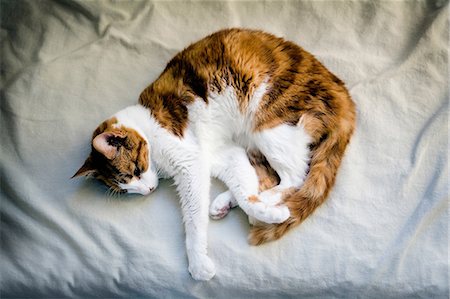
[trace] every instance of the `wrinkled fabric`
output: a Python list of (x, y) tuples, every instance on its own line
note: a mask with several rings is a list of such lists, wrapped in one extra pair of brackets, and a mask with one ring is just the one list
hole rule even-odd
[[(1, 1), (1, 7), (1, 173), (1, 231), (0, 288), (2, 297), (76, 297), (225, 298), (448, 298), (448, 147), (449, 78), (448, 73), (449, 1), (323, 1), (229, 2), (65, 1)], [(99, 123), (122, 108), (135, 103), (141, 91), (158, 76), (170, 58), (189, 44), (215, 31), (229, 27), (242, 27), (262, 29), (293, 41), (312, 53), (346, 83), (357, 107), (357, 129), (348, 148), (329, 200), (301, 225), (278, 241), (258, 247), (249, 246), (246, 240), (250, 226), (243, 212), (236, 208), (223, 220), (209, 222), (209, 253), (217, 268), (217, 276), (208, 282), (195, 282), (188, 273), (181, 214), (172, 180), (163, 181), (156, 192), (147, 197), (135, 196), (110, 197), (102, 185), (92, 180), (70, 179), (89, 154), (91, 133)], [(225, 190), (221, 183), (213, 181), (211, 198)]]

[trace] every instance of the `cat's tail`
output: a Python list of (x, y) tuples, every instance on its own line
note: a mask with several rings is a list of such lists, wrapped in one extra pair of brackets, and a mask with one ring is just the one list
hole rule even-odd
[(325, 201), (330, 191), (334, 184), (338, 168), (342, 159), (347, 145), (353, 132), (355, 120), (354, 113), (350, 113), (348, 119), (341, 119), (333, 130), (324, 135), (317, 146), (313, 149), (312, 154), (309, 172), (303, 185), (299, 190), (287, 196), (284, 200), (290, 211), (291, 215), (285, 222), (278, 224), (263, 224), (255, 226), (251, 229), (249, 237), (249, 243), (253, 245), (259, 245), (271, 241), (276, 240), (283, 236), (289, 230), (298, 225), (310, 215), (319, 206)]

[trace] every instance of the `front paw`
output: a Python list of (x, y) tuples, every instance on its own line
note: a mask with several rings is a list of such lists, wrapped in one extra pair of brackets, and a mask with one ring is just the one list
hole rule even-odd
[(189, 271), (193, 279), (200, 281), (206, 281), (210, 280), (214, 276), (216, 272), (214, 263), (211, 260), (208, 256), (204, 255), (198, 257), (193, 261), (189, 263)]
[(261, 193), (252, 201), (254, 214), (252, 215), (254, 219), (250, 219), (250, 224), (255, 225), (259, 222), (270, 223), (281, 223), (288, 219), (290, 215), (290, 211), (286, 205), (282, 204), (282, 197), (283, 193), (279, 191), (275, 188), (268, 190)]
[(268, 224), (281, 223), (287, 220), (290, 216), (290, 212), (287, 206), (283, 205), (269, 206), (261, 202), (254, 204), (254, 217), (258, 220)]

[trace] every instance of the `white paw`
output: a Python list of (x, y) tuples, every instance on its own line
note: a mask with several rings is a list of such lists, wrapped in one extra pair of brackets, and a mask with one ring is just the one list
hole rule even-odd
[(216, 220), (225, 217), (229, 212), (232, 207), (234, 207), (234, 199), (232, 194), (229, 190), (218, 195), (213, 201), (210, 205), (209, 214), (211, 218)]
[(282, 204), (282, 198), (283, 194), (277, 187), (270, 189), (263, 192), (258, 195), (258, 200), (250, 204), (250, 211), (249, 216), (257, 219), (249, 219), (250, 224), (254, 225), (258, 223), (259, 221), (267, 223), (281, 223), (288, 219), (290, 215), (290, 212), (286, 205)]
[(216, 272), (214, 263), (211, 260), (208, 256), (204, 255), (198, 257), (193, 261), (189, 263), (189, 271), (194, 280), (205, 281), (209, 280), (214, 277), (214, 276)]
[(252, 210), (254, 212), (252, 216), (256, 218), (256, 219), (269, 224), (274, 223), (281, 223), (285, 221), (289, 218), (290, 214), (288, 207), (284, 205), (270, 206), (262, 202), (258, 202), (253, 204)]
[(283, 192), (279, 191), (276, 187), (262, 192), (261, 192), (258, 197), (259, 197), (259, 200), (265, 204), (270, 206), (274, 206), (280, 203), (281, 203), (282, 197), (282, 193)]

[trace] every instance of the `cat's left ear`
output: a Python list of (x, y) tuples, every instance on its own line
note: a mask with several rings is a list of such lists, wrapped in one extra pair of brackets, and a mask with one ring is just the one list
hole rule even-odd
[(107, 159), (111, 160), (117, 155), (119, 146), (122, 146), (127, 136), (121, 132), (116, 132), (104, 132), (98, 135), (93, 139), (92, 144), (95, 150), (104, 155)]
[(88, 157), (81, 168), (71, 177), (73, 178), (81, 176), (87, 176), (92, 174), (96, 172), (96, 170), (92, 162), (91, 157)]

